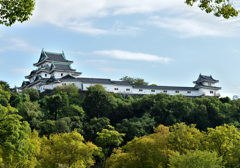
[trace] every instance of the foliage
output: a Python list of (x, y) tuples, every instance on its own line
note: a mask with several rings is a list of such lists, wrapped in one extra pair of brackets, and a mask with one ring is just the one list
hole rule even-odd
[(187, 153), (181, 155), (177, 153), (177, 154), (172, 156), (170, 159), (169, 168), (224, 168), (224, 166), (222, 164), (222, 157), (218, 157), (217, 153), (216, 152), (202, 151), (197, 150), (195, 151), (187, 151)]
[(18, 109), (18, 114), (22, 116), (24, 121), (27, 121), (29, 123), (32, 130), (34, 129), (38, 129), (39, 126), (38, 125), (40, 121), (40, 120), (42, 117), (42, 115), (40, 111), (39, 104), (36, 102), (26, 101), (24, 102), (19, 104)]
[[(13, 167), (17, 165), (21, 165), (24, 161), (28, 160), (28, 154), (31, 153), (31, 147), (32, 145), (28, 138), (31, 130), (28, 123), (25, 121), (19, 121), (23, 118), (22, 117), (16, 114), (17, 110), (18, 109), (12, 108), (8, 102), (7, 106), (4, 106), (0, 105), (0, 158), (2, 158), (2, 161), (5, 167)], [(8, 101), (10, 98), (9, 94), (11, 94), (7, 91), (3, 91), (1, 88), (0, 91), (0, 96), (6, 97)]]
[(208, 128), (207, 136), (206, 138), (205, 145), (206, 149), (211, 151), (215, 151), (219, 154), (218, 155), (223, 157), (223, 159), (226, 163), (226, 167), (239, 167), (240, 165), (240, 160), (239, 156), (240, 152), (240, 133), (236, 127), (224, 124), (223, 126), (219, 126), (214, 129), (212, 128)]
[(214, 13), (215, 16), (220, 17), (222, 16), (223, 17), (226, 19), (229, 19), (230, 17), (234, 17), (238, 16), (238, 12), (240, 12), (235, 8), (234, 7), (230, 0), (185, 0), (185, 3), (188, 5), (192, 6), (195, 4), (193, 3), (198, 3), (198, 6), (199, 8), (207, 13)]
[(87, 115), (91, 118), (96, 117), (98, 118), (103, 117), (108, 117), (113, 110), (114, 110), (117, 105), (114, 97), (104, 89), (104, 87), (100, 85), (96, 85), (88, 87), (88, 89), (84, 98), (82, 106)]
[(7, 26), (10, 26), (17, 21), (22, 22), (29, 20), (30, 16), (31, 14), (32, 16), (32, 11), (34, 10), (35, 2), (35, 0), (1, 0), (0, 3), (0, 24), (3, 24)]
[(148, 85), (148, 82), (145, 82), (144, 79), (140, 78), (134, 78), (126, 76), (123, 77), (119, 79), (127, 82), (129, 82), (134, 85)]
[(124, 119), (122, 123), (117, 124), (117, 125), (116, 129), (120, 132), (126, 133), (125, 142), (128, 141), (132, 140), (135, 136), (138, 137), (152, 133), (153, 127), (155, 126), (155, 122), (153, 118), (152, 119), (148, 113), (146, 113), (140, 118), (135, 117), (130, 119)]
[(35, 101), (39, 100), (39, 91), (36, 89), (32, 88), (28, 88), (28, 89), (23, 90), (23, 94), (25, 94), (29, 95), (31, 101)]
[(94, 163), (93, 155), (96, 150), (99, 150), (96, 146), (89, 142), (85, 144), (84, 139), (77, 131), (74, 131), (70, 133), (53, 134), (48, 137), (50, 138), (44, 137), (42, 139), (42, 147), (41, 154), (39, 154), (43, 157), (41, 158), (40, 163), (41, 167), (52, 168), (61, 166), (74, 167), (89, 167), (93, 165)]
[(62, 92), (66, 93), (68, 96), (70, 105), (71, 104), (80, 105), (82, 101), (82, 99), (79, 93), (79, 88), (74, 84), (69, 84), (67, 85), (59, 86), (56, 88), (55, 89), (55, 94), (60, 94)]
[(122, 142), (123, 141), (122, 137), (126, 135), (124, 134), (114, 130), (114, 127), (109, 126), (110, 129), (113, 129), (111, 130), (107, 129), (103, 129), (101, 132), (97, 132), (97, 136), (98, 135), (96, 139), (97, 144), (102, 148), (103, 156), (104, 154), (102, 165), (103, 168), (105, 168), (106, 160), (109, 154), (110, 151), (111, 153), (111, 149), (115, 148), (113, 147), (118, 147)]
[(108, 128), (110, 124), (110, 120), (109, 119), (104, 117), (100, 118), (99, 118), (93, 117), (95, 118), (90, 119), (90, 121), (85, 123), (84, 126), (84, 136), (86, 140), (90, 141), (95, 142), (95, 140), (97, 136), (97, 132), (101, 132), (101, 130), (106, 129)]

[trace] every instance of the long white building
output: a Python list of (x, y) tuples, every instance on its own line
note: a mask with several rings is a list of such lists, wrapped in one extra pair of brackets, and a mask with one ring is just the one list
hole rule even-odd
[(200, 74), (197, 80), (193, 82), (196, 85), (192, 87), (164, 86), (138, 85), (132, 85), (131, 83), (124, 81), (118, 81), (109, 79), (97, 78), (91, 78), (79, 77), (81, 74), (81, 72), (76, 72), (76, 70), (71, 68), (72, 61), (67, 60), (64, 53), (57, 53), (47, 52), (42, 50), (40, 57), (37, 63), (33, 64), (38, 69), (32, 71), (29, 75), (25, 77), (29, 81), (23, 81), (21, 88), (23, 90), (29, 88), (34, 88), (42, 92), (49, 90), (52, 90), (58, 86), (70, 84), (75, 84), (81, 91), (86, 91), (88, 87), (98, 84), (102, 85), (108, 92), (126, 94), (151, 94), (164, 93), (172, 95), (181, 94), (185, 96), (196, 97), (210, 97), (214, 96), (216, 97), (220, 97), (219, 91), (221, 88), (214, 85), (219, 81), (214, 79), (210, 76), (202, 75)]

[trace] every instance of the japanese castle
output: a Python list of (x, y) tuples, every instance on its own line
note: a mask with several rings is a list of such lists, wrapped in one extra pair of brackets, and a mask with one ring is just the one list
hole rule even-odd
[(214, 96), (216, 97), (220, 97), (219, 90), (222, 88), (214, 86), (218, 81), (210, 76), (202, 75), (200, 74), (197, 80), (193, 82), (196, 85), (193, 87), (188, 87), (166, 86), (138, 85), (132, 85), (131, 83), (124, 81), (115, 80), (99, 78), (92, 78), (80, 77), (81, 72), (76, 72), (76, 70), (71, 68), (73, 61), (67, 60), (63, 52), (59, 53), (45, 52), (47, 51), (42, 50), (40, 57), (37, 63), (32, 64), (38, 68), (32, 71), (29, 75), (25, 77), (29, 81), (23, 81), (22, 86), (19, 88), (22, 90), (29, 88), (34, 88), (42, 92), (49, 90), (52, 90), (58, 86), (61, 86), (70, 84), (74, 84), (82, 91), (87, 91), (88, 87), (98, 84), (103, 86), (108, 92), (124, 94), (151, 94), (164, 93), (172, 95), (181, 94), (185, 96), (194, 97), (210, 97)]

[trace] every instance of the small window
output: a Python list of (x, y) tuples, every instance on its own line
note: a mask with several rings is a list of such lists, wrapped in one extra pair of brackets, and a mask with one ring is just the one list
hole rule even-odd
[(47, 74), (45, 74), (45, 77), (47, 77)]
[(210, 91), (210, 94), (213, 94), (213, 91)]
[(167, 93), (167, 90), (162, 91), (165, 93)]
[(190, 92), (192, 91), (187, 91), (188, 94), (192, 93)]
[(114, 88), (114, 90), (118, 90), (118, 88)]
[(143, 89), (139, 89), (139, 91), (143, 91)]
[(66, 85), (66, 83), (62, 83), (62, 85)]
[(155, 92), (155, 90), (151, 90), (151, 92)]
[(61, 73), (61, 76), (63, 76), (63, 73)]
[(130, 91), (130, 89), (126, 89), (126, 91)]
[(175, 93), (179, 93), (179, 91), (175, 91)]

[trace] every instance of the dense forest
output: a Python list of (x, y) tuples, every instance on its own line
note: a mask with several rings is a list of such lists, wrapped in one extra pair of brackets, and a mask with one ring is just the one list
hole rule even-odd
[(232, 100), (227, 97), (223, 98), (191, 98), (180, 95), (171, 96), (166, 94), (159, 94), (138, 96), (122, 95), (109, 93), (100, 85), (90, 86), (87, 92), (83, 93), (74, 85), (61, 86), (52, 91), (41, 94), (35, 89), (27, 89), (18, 94), (15, 89), (11, 89), (7, 82), (0, 81), (0, 167), (38, 168), (73, 167), (142, 168), (182, 168), (199, 167), (220, 168), (224, 167), (235, 168), (240, 167), (240, 134), (239, 130), (240, 124), (240, 100)]

